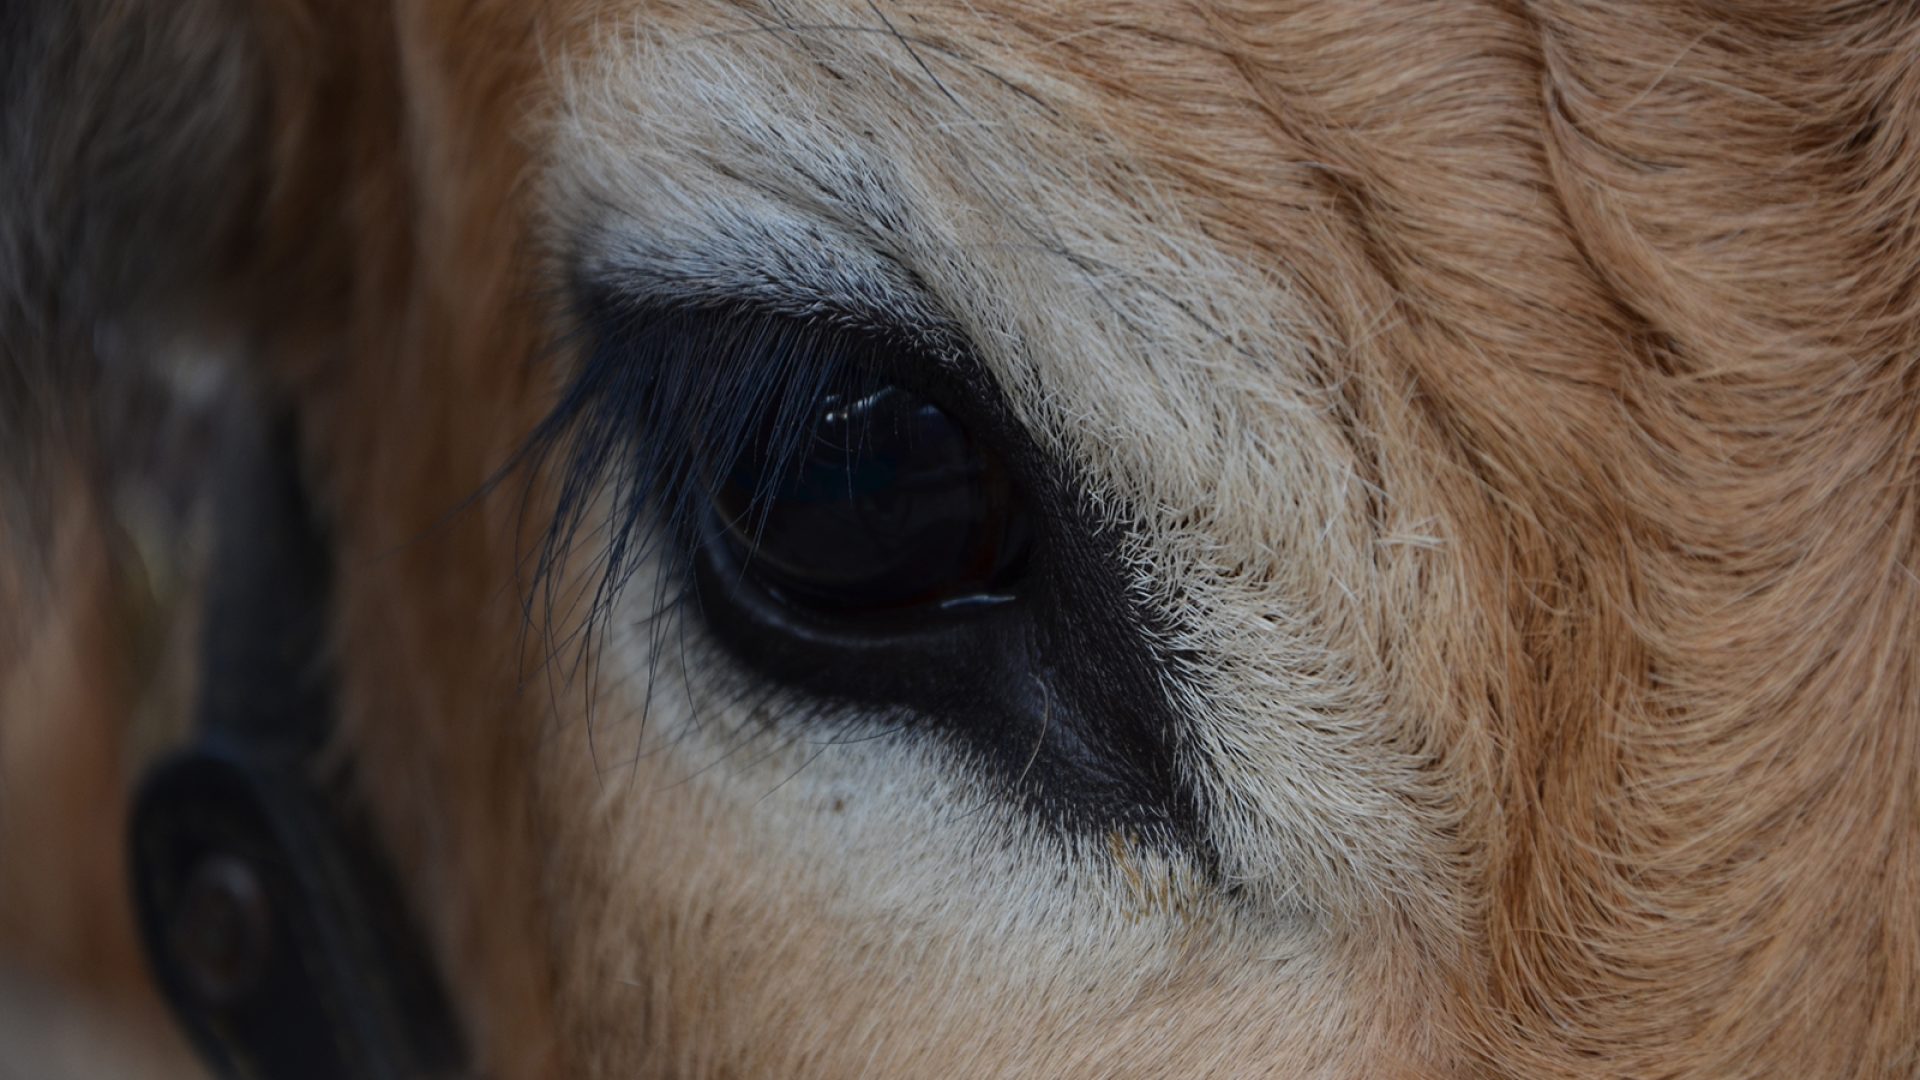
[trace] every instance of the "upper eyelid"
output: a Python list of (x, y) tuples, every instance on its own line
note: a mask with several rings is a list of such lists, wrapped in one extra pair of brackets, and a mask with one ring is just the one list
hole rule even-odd
[(696, 306), (746, 304), (762, 311), (796, 317), (838, 314), (866, 324), (914, 331), (932, 338), (951, 335), (956, 322), (909, 267), (853, 237), (822, 228), (782, 228), (744, 216), (703, 232), (697, 238), (661, 237), (634, 222), (603, 223), (574, 237), (568, 245), (577, 294), (582, 283), (617, 291), (637, 306)]
[(653, 251), (628, 241), (607, 249), (605, 241), (576, 245), (576, 251), (599, 253), (575, 257), (568, 291), (575, 312), (590, 306), (617, 306), (635, 312), (725, 310), (750, 318), (780, 318), (823, 323), (894, 341), (914, 355), (958, 369), (974, 368), (974, 349), (960, 322), (946, 311), (910, 272), (887, 261), (888, 272), (876, 274), (839, 274), (826, 286), (803, 275), (785, 277), (751, 267), (739, 267), (698, 254), (655, 257)]

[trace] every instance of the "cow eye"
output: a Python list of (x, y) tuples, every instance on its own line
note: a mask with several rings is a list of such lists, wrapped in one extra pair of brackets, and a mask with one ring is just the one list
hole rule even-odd
[[(1177, 721), (1164, 695), (1153, 620), (1136, 604), (1122, 530), (1108, 526), (1069, 465), (1038, 445), (963, 337), (937, 326), (895, 327), (861, 315), (803, 317), (757, 311), (744, 304), (679, 309), (635, 307), (608, 293), (582, 296), (593, 345), (535, 440), (533, 461), (555, 454), (556, 509), (541, 567), (555, 566), (591, 515), (606, 522), (599, 605), (645, 562), (656, 571), (655, 614), (645, 616), (649, 655), (711, 643), (717, 688), (787, 693), (796, 728), (829, 718), (943, 739), (1003, 792), (1055, 826), (1187, 836), (1194, 817), (1174, 767)], [(693, 633), (672, 644), (660, 636), (675, 628)], [(755, 706), (742, 719), (775, 715)]]
[(719, 535), (740, 571), (780, 602), (837, 617), (944, 609), (1006, 599), (1022, 573), (1031, 532), (1020, 493), (1004, 460), (950, 412), (920, 393), (870, 374), (855, 374), (836, 390), (824, 391), (799, 408), (798, 425), (764, 423), (716, 482), (711, 507)]

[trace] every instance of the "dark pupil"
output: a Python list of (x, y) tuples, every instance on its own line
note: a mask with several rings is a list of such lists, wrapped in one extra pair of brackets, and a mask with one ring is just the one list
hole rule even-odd
[(943, 409), (899, 386), (870, 384), (859, 389), (820, 395), (802, 419), (805, 430), (785, 450), (765, 431), (725, 473), (713, 500), (725, 535), (748, 573), (785, 601), (837, 612), (877, 611), (988, 598), (1012, 576), (1024, 551), (1026, 531), (1006, 469)]

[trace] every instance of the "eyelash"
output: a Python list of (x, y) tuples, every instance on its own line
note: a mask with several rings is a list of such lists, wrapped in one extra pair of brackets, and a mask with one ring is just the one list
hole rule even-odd
[(708, 502), (711, 468), (739, 456), (749, 439), (765, 434), (773, 463), (792, 461), (810, 435), (808, 405), (845, 384), (861, 366), (880, 367), (884, 353), (926, 352), (925, 346), (841, 312), (786, 315), (745, 305), (635, 306), (607, 297), (578, 304), (573, 338), (588, 343), (555, 406), (531, 435), (514, 463), (553, 486), (553, 507), (532, 553), (526, 596), (527, 619), (552, 641), (568, 597), (562, 572), (600, 506), (605, 508), (605, 536), (599, 541), (583, 623), (571, 640), (589, 664), (594, 643), (635, 571), (652, 561), (658, 569), (649, 623), (656, 655), (671, 612), (688, 596), (698, 517)]

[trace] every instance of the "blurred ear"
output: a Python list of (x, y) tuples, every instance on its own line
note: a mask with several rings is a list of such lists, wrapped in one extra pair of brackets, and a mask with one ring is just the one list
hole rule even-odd
[(109, 317), (203, 282), (233, 256), (248, 224), (256, 218), (263, 188), (268, 94), (254, 20), (239, 0), (15, 0), (0, 11), (0, 180), (9, 196), (0, 207), (0, 285), (10, 346), (16, 330)]
[(241, 0), (8, 0), (0, 5), (0, 982), (0, 1031), (19, 1023), (37, 984), (143, 1046), (168, 1038), (132, 938), (121, 848), (126, 786), (140, 755), (133, 724), (155, 664), (154, 643), (176, 637), (162, 601), (179, 580), (139, 551), (181, 522), (198, 462), (157, 452), (178, 411), (178, 343), (213, 331), (259, 222), (267, 188), (269, 90), (254, 5)]
[(266, 175), (265, 135), (269, 96), (253, 18), (244, 0), (14, 0), (0, 7), (0, 211), (0, 491), (10, 541), (44, 541), (53, 487), (71, 483), (69, 457), (98, 458), (101, 397), (136, 381), (150, 354), (142, 340), (147, 334), (189, 332), (222, 278), (232, 274), (248, 232), (259, 220)]

